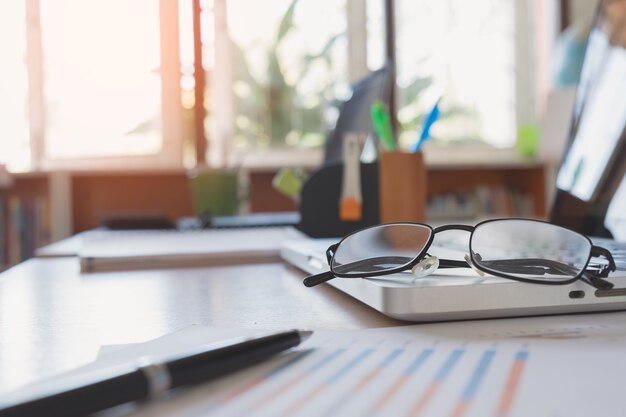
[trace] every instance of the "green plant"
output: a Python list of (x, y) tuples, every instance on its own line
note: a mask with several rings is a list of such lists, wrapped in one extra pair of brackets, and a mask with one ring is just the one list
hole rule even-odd
[(244, 50), (233, 41), (232, 46), (235, 63), (235, 82), (246, 84), (245, 94), (235, 90), (237, 115), (244, 123), (237, 125), (238, 146), (262, 148), (289, 146), (300, 146), (307, 147), (318, 146), (323, 143), (325, 134), (325, 111), (333, 103), (335, 81), (328, 75), (323, 88), (305, 102), (299, 94), (299, 85), (314, 65), (320, 63), (325, 66), (329, 75), (332, 65), (331, 54), (336, 41), (345, 34), (339, 33), (331, 37), (319, 52), (305, 55), (300, 60), (299, 76), (295, 82), (290, 83), (286, 80), (280, 53), (281, 47), (291, 32), (295, 29), (294, 14), (299, 0), (293, 0), (280, 20), (274, 39), (267, 49), (267, 75), (262, 79), (257, 79), (250, 71), (252, 63), (247, 60)]

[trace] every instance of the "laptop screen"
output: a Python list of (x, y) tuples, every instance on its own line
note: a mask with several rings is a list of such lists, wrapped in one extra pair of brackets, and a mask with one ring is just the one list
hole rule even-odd
[(588, 235), (613, 237), (618, 240), (626, 240), (626, 45), (615, 34), (615, 30), (625, 30), (610, 26), (610, 10), (605, 7), (608, 3), (602, 2), (589, 36), (574, 106), (573, 118), (567, 147), (557, 175), (557, 192), (551, 215), (551, 221), (577, 230)]

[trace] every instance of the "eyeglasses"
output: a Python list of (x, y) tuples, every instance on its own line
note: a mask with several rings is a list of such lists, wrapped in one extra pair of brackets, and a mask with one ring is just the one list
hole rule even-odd
[[(419, 276), (427, 275), (437, 268), (472, 267), (478, 272), (523, 282), (554, 285), (569, 284), (579, 279), (596, 288), (609, 290), (614, 284), (602, 279), (617, 268), (609, 250), (594, 245), (589, 238), (566, 228), (541, 221), (524, 219), (498, 219), (481, 222), (475, 226), (461, 225), (450, 225), (433, 228), (429, 225), (416, 223), (396, 223), (377, 225), (352, 233), (327, 249), (326, 254), (331, 271), (307, 277), (303, 282), (308, 288), (336, 278), (360, 278), (375, 277), (411, 270)], [(436, 234), (452, 230), (470, 231), (469, 252), (464, 261), (435, 258), (427, 253)], [(605, 261), (600, 260), (590, 263), (592, 257), (604, 257)]]

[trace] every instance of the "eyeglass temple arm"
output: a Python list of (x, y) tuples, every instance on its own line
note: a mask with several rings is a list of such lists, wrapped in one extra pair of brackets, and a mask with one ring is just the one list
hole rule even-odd
[(614, 288), (614, 284), (602, 279), (608, 277), (609, 273), (616, 271), (616, 265), (613, 257), (611, 253), (608, 249), (598, 246), (592, 246), (591, 251), (591, 255), (595, 257), (604, 256), (607, 260), (609, 265), (600, 265), (598, 271), (594, 271), (594, 275), (590, 275), (587, 270), (581, 275), (581, 279), (598, 289), (607, 290)]
[(586, 272), (583, 272), (580, 277), (581, 280), (586, 283), (597, 289), (602, 290), (609, 290), (613, 288), (614, 284), (599, 277), (590, 275)]
[[(505, 272), (518, 273), (527, 273), (542, 274), (549, 273), (566, 275), (575, 273), (576, 269), (566, 264), (555, 261), (543, 259), (524, 259), (520, 260), (513, 259), (509, 260), (489, 261), (482, 261), (483, 265), (501, 270), (505, 267), (510, 269)], [(598, 276), (591, 275), (584, 271), (580, 276), (581, 280), (597, 289), (611, 289), (614, 285)]]
[[(303, 281), (303, 284), (307, 287), (312, 287), (324, 283), (336, 277), (331, 271), (327, 271), (322, 273), (306, 277)], [(328, 264), (330, 265), (333, 256), (339, 244), (337, 243), (330, 246), (326, 251), (326, 256)]]
[(604, 256), (608, 261), (608, 266), (602, 266), (600, 270), (596, 275), (599, 277), (607, 277), (610, 272), (614, 272), (616, 269), (616, 265), (613, 257), (611, 253), (608, 249), (602, 247), (596, 246), (592, 246), (591, 251), (591, 256), (596, 257)]
[(335, 276), (331, 271), (327, 271), (322, 273), (314, 275), (307, 277), (303, 280), (303, 284), (307, 287), (312, 287), (323, 283), (335, 278)]

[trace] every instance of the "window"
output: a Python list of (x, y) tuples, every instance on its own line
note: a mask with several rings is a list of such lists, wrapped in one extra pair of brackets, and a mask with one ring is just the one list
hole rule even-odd
[(159, 4), (151, 0), (110, 0), (106, 2), (86, 2), (82, 0), (41, 1), (41, 19), (44, 60), (44, 91), (46, 115), (45, 155), (51, 159), (104, 156), (141, 155), (158, 153), (162, 145), (161, 130), (161, 90), (159, 36)]
[(407, 143), (414, 140), (421, 119), (441, 96), (442, 117), (433, 129), (432, 135), (436, 141), (444, 144), (482, 142), (498, 147), (510, 147), (514, 145), (516, 136), (516, 107), (520, 102), (517, 95), (517, 82), (515, 68), (526, 68), (516, 61), (516, 51), (520, 46), (518, 39), (521, 33), (531, 33), (528, 27), (523, 27), (526, 32), (516, 31), (516, 11), (515, 6), (516, 0), (452, 0), (435, 2), (426, 0), (399, 0), (396, 4), (396, 34), (397, 56), (398, 116), (403, 129), (402, 142)]
[(309, 150), (320, 146), (324, 143), (327, 126), (333, 114), (334, 101), (349, 91), (347, 71), (346, 1), (328, 0), (274, 0), (269, 8), (267, 3), (254, 0), (216, 0), (204, 3), (203, 17), (205, 62), (207, 73), (207, 119), (210, 160), (215, 161), (232, 158), (238, 159), (247, 154), (272, 149)]
[[(282, 156), (275, 164), (298, 163), (297, 155), (310, 155), (312, 149), (320, 153), (328, 128), (336, 119), (338, 100), (348, 98), (350, 83), (367, 69), (374, 70), (383, 65), (385, 54), (384, 0), (275, 0), (270, 3), (256, 0), (94, 0), (87, 2), (80, 0), (27, 0), (3, 2), (0, 8), (0, 43), (4, 75), (0, 82), (0, 120), (3, 131), (0, 143), (0, 158), (9, 162), (11, 170), (69, 168), (181, 167), (193, 164), (202, 135), (206, 135), (207, 161), (215, 166), (250, 162), (252, 154), (265, 158)], [(469, 143), (513, 147), (518, 124), (533, 120), (535, 86), (533, 44), (533, 2), (513, 0), (401, 0), (395, 1), (398, 117), (401, 125), (401, 143), (407, 147), (415, 137), (422, 117), (441, 96), (442, 117), (433, 130), (434, 142), (449, 145)], [(193, 3), (199, 1), (204, 83), (196, 73)], [(196, 85), (204, 84), (204, 102), (197, 103)]]
[(7, 118), (8, 123), (2, 123), (4, 134), (10, 134), (11, 141), (2, 140), (2, 151), (10, 158), (12, 170), (56, 168), (128, 167), (128, 160), (133, 160), (133, 166), (180, 166), (180, 153), (176, 142), (180, 142), (180, 101), (177, 51), (177, 23), (176, 2), (165, 0), (104, 1), (58, 0), (51, 2), (36, 0), (2, 2), (2, 21), (0, 41), (3, 46), (3, 67), (8, 66), (10, 77), (3, 77), (1, 90), (9, 89), (0, 99), (0, 108), (7, 107), (0, 117)]

